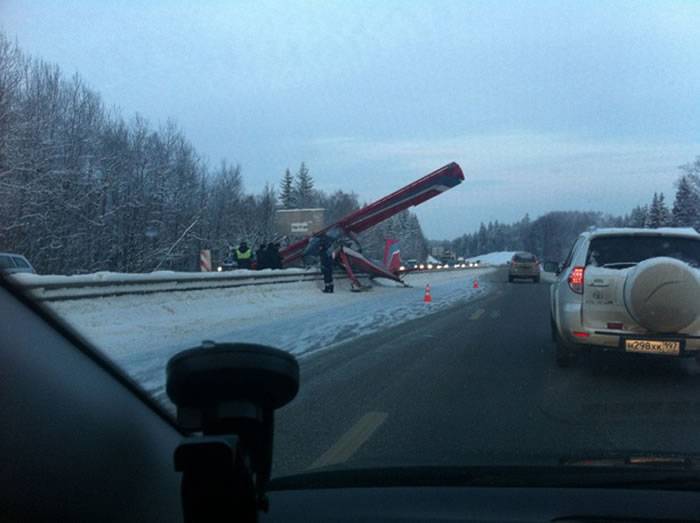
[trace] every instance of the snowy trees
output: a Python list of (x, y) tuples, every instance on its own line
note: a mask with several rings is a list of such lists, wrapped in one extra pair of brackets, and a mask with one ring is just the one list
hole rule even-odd
[(524, 250), (533, 252), (545, 258), (560, 260), (577, 235), (591, 226), (606, 227), (641, 227), (654, 228), (671, 226), (680, 227), (693, 227), (700, 232), (700, 156), (694, 162), (680, 167), (682, 174), (678, 181), (673, 207), (670, 212), (663, 193), (654, 193), (650, 205), (639, 205), (633, 208), (629, 214), (617, 217), (594, 212), (550, 212), (531, 222), (528, 215), (520, 222), (509, 225), (490, 222), (486, 224), (482, 223), (476, 232), (459, 237), (446, 245), (459, 255), (471, 256), (495, 251), (510, 250)]
[(697, 227), (700, 220), (700, 193), (693, 186), (690, 179), (687, 175), (683, 175), (679, 180), (675, 199), (672, 211), (672, 225), (676, 227)]
[[(631, 226), (642, 226), (654, 228), (667, 226), (682, 227), (692, 227), (700, 231), (700, 156), (694, 162), (680, 166), (682, 173), (676, 183), (676, 193), (672, 209), (669, 211), (666, 205), (663, 193), (654, 193), (651, 204), (647, 206), (641, 206), (635, 209), (629, 216), (626, 225)], [(644, 220), (639, 220), (644, 213)]]
[(424, 260), (428, 253), (428, 243), (422, 231), (420, 224), (416, 215), (406, 209), (391, 218), (366, 231), (360, 235), (364, 253), (376, 259), (382, 259), (386, 239), (396, 239), (400, 241), (401, 260), (414, 258)]
[(352, 212), (360, 208), (360, 205), (356, 194), (339, 190), (329, 195), (321, 191), (317, 192), (317, 199), (315, 206), (326, 209), (325, 221), (329, 224), (336, 222)]
[(477, 232), (461, 236), (445, 245), (458, 255), (467, 257), (497, 251), (515, 251), (522, 250), (532, 252), (545, 259), (562, 260), (572, 243), (581, 232), (592, 226), (619, 226), (617, 218), (597, 212), (555, 211), (543, 215), (532, 221), (527, 214), (521, 221), (508, 225), (497, 222), (482, 223)]
[(96, 270), (149, 271), (155, 268), (196, 269), (199, 248), (225, 249), (227, 243), (271, 234), (274, 197), (267, 189), (259, 198), (244, 195), (239, 167), (224, 164), (212, 173), (177, 127), (170, 122), (156, 131), (138, 116), (128, 122), (104, 109), (99, 95), (84, 86), (79, 78), (65, 79), (57, 67), (26, 57), (0, 33), (0, 249), (25, 254), (40, 272), (63, 273), (91, 272)]
[[(18, 252), (27, 256), (40, 273), (68, 274), (106, 270), (130, 272), (150, 271), (156, 269), (197, 270), (199, 249), (211, 249), (215, 260), (222, 260), (229, 247), (244, 239), (252, 246), (274, 238), (273, 224), (279, 198), (268, 184), (259, 195), (245, 193), (240, 166), (223, 163), (211, 170), (172, 122), (156, 130), (139, 116), (127, 121), (105, 108), (99, 95), (85, 86), (77, 76), (66, 80), (57, 67), (27, 57), (0, 32), (0, 251)], [(338, 191), (329, 195), (315, 189), (313, 178), (304, 162), (293, 176), (288, 169), (280, 185), (279, 203), (284, 207), (322, 207), (328, 210), (327, 220), (334, 221), (360, 207), (355, 194)], [(417, 244), (425, 241), (416, 218), (412, 216), (403, 230), (414, 232)]]
[(313, 207), (315, 203), (314, 182), (304, 162), (302, 162), (296, 175), (295, 180), (294, 192), (297, 208), (306, 208)]
[(665, 199), (663, 193), (654, 193), (651, 205), (648, 210), (645, 226), (649, 228), (656, 228), (669, 226), (671, 221), (671, 215), (665, 203)]
[(314, 181), (305, 162), (302, 162), (294, 177), (287, 167), (280, 183), (280, 190), (279, 201), (283, 209), (300, 208), (308, 208), (317, 206), (318, 195), (314, 188)]
[[(306, 164), (303, 161), (293, 178), (288, 168), (280, 181), (281, 191), (279, 201), (283, 208), (322, 208), (326, 210), (325, 219), (327, 224), (336, 222), (352, 212), (359, 209), (360, 205), (356, 194), (344, 192), (339, 190), (329, 194), (314, 188), (314, 180)], [(417, 217), (409, 211), (405, 211), (361, 234), (359, 239), (362, 243), (364, 253), (374, 258), (382, 259), (385, 240), (389, 238), (400, 240), (401, 255), (403, 259), (414, 258), (424, 259), (427, 254), (427, 241), (423, 233)]]
[(624, 224), (629, 227), (645, 227), (648, 220), (648, 216), (649, 210), (647, 205), (637, 205), (624, 219)]

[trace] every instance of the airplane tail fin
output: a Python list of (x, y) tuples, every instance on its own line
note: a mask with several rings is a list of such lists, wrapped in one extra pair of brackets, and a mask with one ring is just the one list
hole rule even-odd
[(401, 265), (399, 241), (394, 239), (386, 239), (383, 263), (385, 268), (392, 273), (398, 273)]

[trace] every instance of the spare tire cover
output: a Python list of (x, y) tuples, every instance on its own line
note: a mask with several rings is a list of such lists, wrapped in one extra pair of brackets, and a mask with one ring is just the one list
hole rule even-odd
[(678, 259), (664, 257), (658, 257), (642, 261), (628, 274), (625, 285), (625, 304), (632, 317), (643, 327), (651, 331), (667, 333), (680, 331), (695, 321), (700, 313), (700, 283), (697, 271)]

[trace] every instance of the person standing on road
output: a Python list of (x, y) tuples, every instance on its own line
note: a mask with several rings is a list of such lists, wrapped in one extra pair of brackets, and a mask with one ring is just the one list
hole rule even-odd
[(252, 260), (252, 250), (248, 246), (246, 241), (241, 241), (240, 245), (235, 251), (235, 257), (239, 268), (246, 269), (250, 269)]
[(322, 236), (320, 241), (319, 250), (319, 254), (324, 283), (324, 288), (322, 292), (327, 293), (334, 293), (333, 274), (333, 259), (331, 251), (332, 244), (326, 236)]
[(267, 258), (270, 268), (275, 269), (282, 269), (282, 259), (279, 251), (281, 247), (276, 243), (271, 242), (267, 245), (266, 252)]
[(259, 270), (272, 267), (267, 250), (264, 242), (261, 242), (256, 252), (256, 259), (257, 263), (256, 268)]

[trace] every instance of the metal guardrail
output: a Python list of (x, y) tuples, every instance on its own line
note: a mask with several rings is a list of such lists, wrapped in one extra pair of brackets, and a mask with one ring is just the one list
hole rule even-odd
[(169, 292), (232, 288), (256, 285), (279, 284), (318, 280), (322, 277), (320, 271), (306, 271), (308, 272), (258, 274), (230, 275), (223, 273), (208, 274), (204, 278), (202, 273), (182, 274), (168, 276), (143, 278), (143, 275), (126, 275), (119, 279), (111, 278), (105, 281), (93, 280), (83, 280), (59, 282), (21, 282), (22, 287), (28, 290), (36, 298), (43, 301), (53, 301), (108, 297), (128, 295), (140, 295)]
[[(18, 282), (40, 301), (57, 301), (96, 298), (130, 295), (139, 295), (183, 291), (197, 291), (261, 285), (283, 284), (322, 280), (322, 273), (317, 270), (287, 272), (283, 270), (258, 273), (253, 271), (249, 274), (206, 273), (134, 274), (113, 275), (101, 280), (94, 275), (61, 277), (41, 281), (41, 276)], [(470, 270), (478, 267), (450, 268), (405, 271), (420, 273)], [(345, 273), (339, 272), (333, 276), (337, 279), (347, 279)]]

